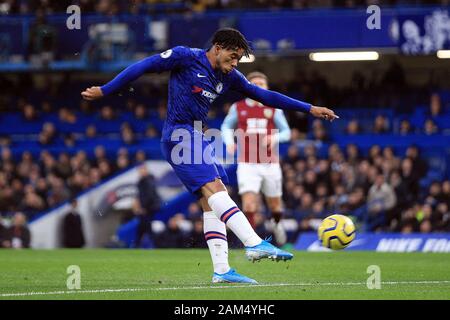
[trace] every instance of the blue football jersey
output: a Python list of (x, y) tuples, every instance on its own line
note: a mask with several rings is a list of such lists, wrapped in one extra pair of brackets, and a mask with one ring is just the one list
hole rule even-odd
[[(200, 121), (205, 124), (210, 106), (217, 98), (228, 90), (236, 90), (250, 98), (266, 105), (282, 109), (289, 109), (298, 111), (309, 112), (311, 105), (288, 97), (279, 93), (261, 88), (252, 84), (236, 69), (227, 74), (213, 68), (207, 57), (207, 50), (178, 46), (156, 55), (151, 56), (133, 64), (117, 75), (113, 80), (101, 87), (103, 94), (108, 95), (118, 90), (124, 85), (136, 79), (145, 73), (170, 71), (168, 105), (167, 116), (162, 133), (161, 144), (163, 155), (174, 169), (177, 175), (189, 191), (201, 196), (198, 192), (203, 185), (218, 178), (226, 183), (228, 179), (225, 170), (215, 157), (214, 150), (201, 132), (194, 127), (194, 121)], [(186, 151), (188, 160), (202, 154), (200, 163), (194, 163), (187, 161), (180, 161), (176, 151), (174, 159), (173, 151), (181, 146), (183, 147), (183, 159)], [(184, 137), (184, 140), (171, 139), (172, 133), (176, 133), (177, 128), (186, 129), (189, 135)], [(200, 148), (195, 149), (198, 143)]]
[(219, 70), (214, 70), (206, 55), (207, 50), (178, 46), (159, 54), (148, 57), (128, 67), (110, 82), (101, 87), (103, 94), (107, 95), (119, 89), (125, 84), (134, 80), (146, 72), (158, 72), (171, 71), (169, 83), (169, 89), (167, 118), (163, 129), (162, 140), (168, 140), (173, 128), (180, 125), (193, 126), (195, 120), (206, 124), (208, 111), (213, 101), (230, 89), (238, 91), (249, 97), (266, 105), (282, 109), (291, 109), (308, 113), (311, 105), (288, 97), (279, 93), (261, 88), (252, 84), (236, 69), (226, 75)]

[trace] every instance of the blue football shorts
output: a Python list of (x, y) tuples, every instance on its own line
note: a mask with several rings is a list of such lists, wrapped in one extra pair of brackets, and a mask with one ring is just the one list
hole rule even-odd
[(165, 158), (173, 168), (177, 176), (189, 191), (201, 198), (200, 190), (202, 186), (219, 178), (226, 184), (228, 183), (228, 178), (224, 168), (215, 156), (215, 152), (213, 147), (205, 137), (203, 133), (190, 126), (184, 126), (175, 129), (183, 130), (179, 136), (177, 133), (177, 138), (165, 139), (161, 141), (162, 152)]

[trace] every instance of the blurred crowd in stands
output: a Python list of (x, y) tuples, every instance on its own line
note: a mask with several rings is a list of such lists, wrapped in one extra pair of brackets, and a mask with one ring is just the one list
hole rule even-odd
[(190, 0), (186, 1), (176, 0), (102, 0), (98, 1), (90, 0), (79, 0), (75, 1), (69, 0), (0, 0), (0, 14), (26, 14), (36, 12), (36, 10), (43, 10), (48, 14), (65, 12), (67, 7), (73, 4), (78, 4), (83, 12), (95, 12), (107, 15), (114, 15), (126, 12), (134, 14), (139, 13), (150, 13), (154, 12), (177, 13), (202, 12), (206, 10), (237, 9), (295, 9), (318, 8), (341, 7), (348, 8), (361, 7), (371, 5), (389, 6), (402, 5), (420, 5), (426, 4), (445, 5), (449, 4), (449, 0), (339, 0), (232, 0)]
[[(400, 64), (394, 62), (384, 74), (373, 73), (370, 79), (355, 71), (350, 87), (333, 87), (319, 73), (299, 71), (292, 81), (271, 84), (272, 89), (324, 106), (362, 106), (370, 108), (390, 108), (396, 115), (395, 119), (381, 113), (368, 121), (357, 116), (343, 117), (345, 126), (341, 128), (337, 122), (330, 126), (319, 120), (313, 121), (302, 113), (286, 112), (292, 131), (292, 141), (283, 163), (285, 218), (296, 220), (298, 227), (291, 240), (300, 232), (314, 230), (318, 221), (331, 212), (349, 214), (371, 231), (420, 232), (424, 233), (450, 231), (450, 181), (444, 175), (425, 185), (420, 183), (427, 174), (429, 166), (418, 147), (412, 145), (403, 153), (391, 147), (372, 146), (367, 155), (354, 144), (340, 145), (333, 142), (333, 135), (394, 134), (399, 136), (448, 134), (450, 126), (442, 126), (450, 114), (450, 105), (436, 93), (433, 78), (427, 87), (408, 87), (405, 74)], [(79, 90), (72, 87), (68, 77), (59, 82), (42, 74), (39, 85), (26, 73), (11, 78), (0, 74), (0, 111), (19, 115), (20, 122), (9, 124), (17, 127), (38, 126), (39, 132), (10, 135), (4, 132), (0, 136), (0, 248), (25, 248), (30, 246), (30, 233), (26, 222), (40, 213), (70, 200), (73, 208), (63, 221), (63, 247), (82, 247), (85, 243), (75, 199), (79, 194), (120, 172), (143, 163), (150, 157), (148, 150), (130, 147), (141, 141), (159, 138), (166, 111), (165, 88), (154, 84), (135, 87), (133, 95), (120, 93), (120, 106), (112, 104), (90, 104), (84, 101), (68, 106), (55, 101), (79, 102)], [(188, 13), (222, 9), (295, 9), (337, 7), (351, 8), (372, 5), (450, 5), (450, 0), (251, 0), (192, 0), (188, 1), (126, 0), (0, 0), (0, 14), (34, 14), (36, 19), (29, 28), (28, 54), (49, 54), (43, 60), (52, 61), (56, 38), (55, 30), (45, 20), (46, 14), (65, 13), (68, 5), (79, 4), (83, 13), (95, 13), (111, 16), (122, 13)], [(174, 215), (153, 238), (156, 247), (206, 247), (203, 232), (202, 211), (194, 202), (185, 212)], [(151, 176), (142, 169), (138, 200), (132, 211), (139, 218), (138, 247), (144, 234), (150, 232), (151, 215), (160, 206)], [(112, 152), (100, 143), (90, 155), (79, 143), (98, 139), (120, 139), (121, 145)], [(212, 107), (209, 120), (219, 124), (231, 105), (225, 101)], [(255, 228), (262, 238), (271, 233), (265, 226), (266, 211), (255, 214)], [(38, 154), (26, 150), (17, 155), (13, 149), (25, 141), (35, 141), (39, 147)], [(46, 150), (59, 145), (77, 151), (56, 153)], [(329, 145), (326, 155), (319, 155), (316, 143)], [(413, 115), (418, 105), (425, 106), (417, 122)], [(235, 201), (240, 204), (236, 189), (229, 187)], [(239, 241), (230, 233), (230, 244), (239, 246)], [(99, 124), (118, 124), (105, 129)]]
[(421, 190), (419, 182), (427, 172), (427, 163), (421, 157), (417, 147), (411, 146), (407, 149), (405, 157), (398, 157), (390, 147), (381, 148), (376, 145), (372, 146), (368, 157), (360, 157), (357, 146), (349, 144), (344, 151), (334, 144), (330, 146), (327, 159), (318, 159), (313, 146), (307, 146), (301, 155), (293, 145), (287, 157), (283, 160), (284, 184), (285, 189), (284, 197), (287, 214), (300, 221), (300, 230), (313, 230), (310, 220), (323, 218), (330, 212), (348, 213), (365, 222), (367, 230), (376, 231), (425, 232), (450, 230), (450, 180), (432, 182), (428, 190)]
[(116, 156), (111, 159), (107, 157), (104, 146), (98, 146), (95, 150), (95, 156), (90, 160), (84, 151), (79, 151), (71, 157), (68, 153), (62, 153), (54, 157), (50, 152), (43, 150), (38, 159), (34, 159), (29, 152), (24, 152), (19, 162), (13, 159), (9, 148), (2, 147), (0, 163), (0, 212), (10, 212), (21, 211), (26, 212), (31, 218), (35, 214), (56, 206), (70, 199), (85, 190), (95, 185), (117, 173), (138, 164), (143, 163), (146, 159), (145, 152), (139, 151), (134, 155), (130, 155), (126, 148), (119, 149)]
[[(331, 125), (318, 120), (313, 121), (302, 113), (286, 112), (292, 130), (292, 144), (282, 164), (284, 176), (286, 216), (299, 222), (299, 231), (312, 230), (315, 221), (327, 212), (341, 212), (353, 214), (372, 230), (411, 232), (449, 231), (449, 177), (442, 176), (424, 187), (420, 183), (427, 173), (427, 163), (420, 155), (420, 150), (412, 145), (406, 153), (389, 148), (372, 147), (368, 155), (351, 144), (345, 146), (334, 144), (334, 135), (353, 135), (366, 134), (406, 136), (416, 134), (429, 136), (449, 134), (450, 99), (437, 93), (432, 85), (421, 88), (411, 87), (406, 84), (404, 70), (395, 61), (387, 71), (376, 79), (367, 79), (355, 72), (351, 86), (341, 88), (332, 87), (319, 73), (299, 73), (292, 82), (272, 83), (271, 88), (319, 105), (332, 106), (340, 111), (339, 106), (362, 106), (374, 110), (384, 106), (392, 113), (361, 116), (357, 113), (360, 108), (355, 108)], [(0, 119), (2, 126), (0, 136), (0, 213), (8, 215), (23, 211), (23, 219), (31, 219), (37, 214), (71, 199), (87, 189), (121, 171), (141, 163), (152, 156), (146, 149), (140, 149), (139, 141), (145, 145), (149, 139), (158, 140), (166, 109), (164, 85), (148, 84), (134, 86), (132, 92), (121, 93), (110, 100), (92, 104), (80, 100), (79, 91), (86, 84), (72, 83), (69, 77), (62, 77), (60, 81), (42, 74), (39, 83), (25, 74), (12, 77), (0, 76)], [(219, 126), (230, 105), (229, 101), (221, 101), (212, 107), (209, 117), (214, 128)], [(119, 146), (111, 152), (111, 146), (99, 145), (89, 152), (85, 147), (87, 142), (97, 141), (108, 144), (109, 139), (121, 140)], [(176, 215), (161, 236), (170, 237), (178, 224), (183, 224), (183, 216)], [(29, 142), (35, 142), (37, 153), (26, 147), (17, 154), (16, 149)], [(318, 154), (317, 144), (330, 145), (327, 154)], [(194, 232), (200, 230), (200, 217), (191, 218)], [(77, 152), (48, 152), (57, 145)], [(260, 229), (260, 233), (267, 232), (264, 227), (264, 213), (260, 213)], [(38, 128), (36, 132), (27, 132), (27, 128)], [(9, 128), (16, 133), (11, 135), (5, 128)], [(13, 120), (4, 122), (8, 115)], [(141, 222), (146, 224), (146, 217), (142, 217)], [(312, 142), (306, 144), (298, 145), (302, 141)]]

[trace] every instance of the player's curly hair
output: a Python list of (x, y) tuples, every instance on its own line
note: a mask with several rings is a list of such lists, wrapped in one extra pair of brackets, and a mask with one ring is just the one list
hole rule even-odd
[(241, 32), (235, 29), (231, 28), (223, 28), (216, 31), (211, 42), (214, 45), (218, 45), (226, 49), (235, 49), (233, 50), (241, 49), (245, 50), (243, 54), (247, 57), (249, 57), (251, 50), (249, 43)]

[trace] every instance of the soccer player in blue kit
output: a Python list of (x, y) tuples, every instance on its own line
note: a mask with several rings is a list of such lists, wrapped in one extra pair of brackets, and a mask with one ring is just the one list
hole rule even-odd
[[(205, 124), (210, 105), (215, 99), (229, 90), (235, 90), (252, 99), (267, 105), (282, 109), (300, 111), (331, 121), (338, 117), (332, 110), (302, 102), (273, 91), (263, 89), (249, 82), (236, 68), (242, 56), (249, 56), (250, 48), (246, 39), (239, 31), (231, 28), (219, 29), (214, 35), (211, 46), (208, 50), (178, 46), (159, 54), (153, 55), (133, 64), (120, 73), (111, 81), (101, 87), (92, 86), (81, 93), (85, 100), (94, 100), (113, 93), (145, 73), (159, 73), (165, 71), (170, 71), (167, 118), (162, 131), (161, 145), (163, 154), (187, 189), (198, 196), (204, 213), (204, 232), (211, 256), (214, 270), (212, 283), (244, 283), (257, 284), (255, 280), (237, 273), (228, 263), (228, 246), (226, 230), (227, 225), (244, 244), (247, 258), (252, 261), (268, 258), (272, 260), (289, 260), (293, 258), (292, 254), (274, 246), (268, 241), (261, 239), (255, 232), (247, 219), (228, 194), (225, 185), (228, 180), (224, 169), (210, 150), (211, 146), (201, 130), (194, 126), (194, 120)], [(181, 146), (190, 153), (185, 161), (181, 161), (173, 151)], [(198, 156), (198, 150), (202, 153), (200, 163), (190, 161)], [(190, 133), (180, 140), (179, 130)], [(200, 149), (194, 148), (195, 141), (200, 141)]]

